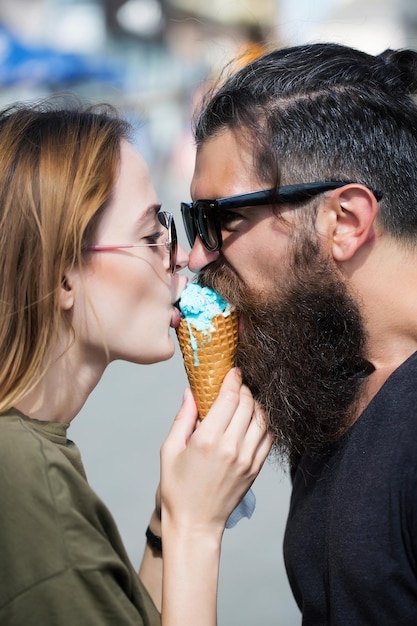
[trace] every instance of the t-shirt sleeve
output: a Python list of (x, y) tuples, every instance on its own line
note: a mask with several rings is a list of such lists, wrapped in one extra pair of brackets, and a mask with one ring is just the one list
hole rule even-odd
[(80, 626), (84, 625), (111, 626), (160, 626), (160, 616), (129, 559), (115, 523), (107, 508), (90, 487), (84, 477), (54, 443), (28, 430), (16, 428), (3, 428), (0, 444), (0, 500), (2, 504), (0, 520), (0, 624), (11, 626)]
[(147, 593), (143, 594), (141, 600), (137, 597), (134, 603), (128, 599), (112, 573), (107, 571), (87, 571), (79, 572), (74, 569), (68, 569), (53, 577), (39, 582), (16, 597), (0, 610), (0, 623), (10, 626), (57, 626), (93, 626), (161, 626), (160, 617)]

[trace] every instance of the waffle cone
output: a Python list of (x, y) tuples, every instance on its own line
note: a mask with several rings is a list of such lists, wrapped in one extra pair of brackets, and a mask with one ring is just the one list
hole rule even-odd
[[(227, 373), (234, 365), (235, 352), (238, 339), (238, 314), (234, 311), (227, 316), (219, 315), (212, 319), (213, 330), (209, 332), (198, 331), (187, 319), (182, 318), (180, 324), (176, 330), (177, 336), (190, 386), (198, 408), (200, 419), (204, 419), (217, 396), (224, 378)], [(197, 348), (195, 353), (193, 349), (194, 344)]]

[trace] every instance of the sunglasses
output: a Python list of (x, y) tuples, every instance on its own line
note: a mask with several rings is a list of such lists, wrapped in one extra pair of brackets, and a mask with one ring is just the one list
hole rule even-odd
[[(288, 204), (306, 201), (324, 192), (346, 186), (350, 181), (327, 181), (289, 185), (285, 186), (217, 199), (201, 199), (191, 203), (181, 202), (181, 209), (182, 217), (187, 238), (192, 248), (198, 235), (205, 248), (212, 252), (220, 250), (222, 245), (221, 211), (225, 210), (279, 204)], [(381, 198), (383, 194), (373, 191), (377, 201)]]
[(145, 247), (160, 247), (164, 246), (169, 252), (169, 266), (171, 274), (174, 274), (176, 269), (177, 253), (177, 234), (174, 219), (172, 213), (161, 211), (158, 214), (159, 221), (163, 227), (167, 229), (167, 238), (165, 242), (159, 243), (137, 244), (93, 244), (88, 246), (87, 250), (95, 252), (103, 252), (121, 249), (125, 249)]

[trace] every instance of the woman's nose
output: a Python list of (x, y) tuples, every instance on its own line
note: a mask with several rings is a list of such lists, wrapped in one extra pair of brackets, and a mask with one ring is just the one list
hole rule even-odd
[(197, 236), (193, 246), (189, 254), (188, 266), (191, 272), (197, 273), (209, 264), (217, 260), (220, 255), (219, 251), (212, 252), (207, 250), (202, 243), (200, 238)]
[(176, 271), (179, 271), (187, 267), (189, 260), (189, 256), (188, 254), (179, 242), (178, 241), (177, 248), (176, 269)]

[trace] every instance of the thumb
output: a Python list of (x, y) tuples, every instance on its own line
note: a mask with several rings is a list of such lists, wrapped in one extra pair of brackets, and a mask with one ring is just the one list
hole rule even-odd
[(195, 430), (198, 414), (198, 410), (190, 388), (187, 387), (184, 392), (182, 404), (175, 418), (170, 432), (169, 439), (171, 438), (182, 441), (186, 445), (194, 430)]

